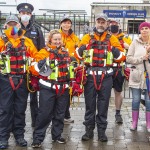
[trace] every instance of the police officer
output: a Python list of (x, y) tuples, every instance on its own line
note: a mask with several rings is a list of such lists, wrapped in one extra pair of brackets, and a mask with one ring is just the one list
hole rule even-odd
[[(116, 114), (115, 115), (116, 123), (123, 123), (123, 120), (121, 115), (120, 112), (123, 99), (122, 95), (121, 94), (124, 81), (125, 77), (123, 71), (123, 67), (125, 67), (125, 63), (123, 62), (119, 63), (113, 63), (114, 70), (113, 81), (113, 85), (115, 97)], [(115, 36), (116, 36), (116, 37), (119, 41), (124, 51), (125, 54), (127, 49), (128, 50), (130, 43), (131, 45), (131, 40), (129, 36), (128, 38), (127, 34), (125, 37), (125, 35), (120, 28), (120, 20), (116, 19), (112, 19), (111, 21), (110, 19), (109, 30), (110, 28), (110, 33)]]
[[(93, 138), (94, 134), (93, 131), (95, 127), (95, 121), (97, 125), (98, 136), (98, 140), (105, 142), (108, 140), (106, 135), (105, 133), (107, 126), (107, 115), (109, 103), (109, 99), (111, 94), (112, 82), (113, 84), (112, 78), (113, 72), (112, 65), (114, 60), (118, 62), (119, 62), (125, 59), (125, 57), (122, 52), (119, 51), (119, 49), (122, 50), (122, 48), (118, 40), (115, 36), (109, 34), (108, 29), (108, 18), (106, 14), (99, 14), (96, 18), (95, 22), (95, 26), (92, 32), (83, 36), (79, 45), (79, 49), (76, 49), (76, 55), (77, 55), (79, 59), (83, 59), (83, 61), (86, 67), (87, 73), (87, 81), (84, 87), (85, 102), (86, 110), (84, 120), (85, 118), (84, 124), (86, 128), (86, 133), (82, 136), (82, 140), (86, 141), (92, 138)], [(97, 116), (96, 113), (96, 107), (97, 109)]]
[(28, 63), (29, 58), (27, 57), (33, 57), (37, 52), (36, 48), (30, 39), (24, 36), (24, 31), (20, 28), (20, 24), (18, 19), (16, 16), (12, 15), (6, 19), (5, 27), (8, 29), (4, 30), (4, 34), (0, 39), (0, 94), (0, 149), (6, 149), (8, 146), (8, 140), (10, 136), (10, 132), (12, 132), (16, 141), (16, 144), (22, 147), (27, 146), (27, 142), (24, 138), (24, 134), (25, 130), (24, 131), (25, 123), (25, 113), (27, 105), (28, 90), (26, 84), (27, 86), (26, 75), (29, 61)]
[[(44, 47), (45, 47), (45, 38), (44, 40), (43, 34), (40, 28), (31, 20), (32, 16), (32, 11), (33, 13), (34, 8), (31, 4), (27, 3), (22, 3), (17, 6), (17, 10), (19, 11), (19, 15), (21, 26), (22, 29), (26, 31), (25, 33), (25, 37), (26, 36), (32, 40), (37, 49), (38, 50), (39, 50)], [(36, 126), (35, 125), (35, 122), (37, 114), (38, 108), (37, 91), (33, 93), (30, 93), (30, 107), (31, 111), (32, 127)]]
[[(70, 55), (70, 56), (74, 56), (75, 50), (78, 44), (79, 44), (79, 40), (77, 36), (75, 34), (71, 28), (72, 26), (72, 21), (70, 17), (66, 15), (61, 19), (60, 24), (60, 28), (61, 26), (60, 32), (62, 36), (63, 45), (65, 48), (66, 49), (67, 49)], [(66, 110), (65, 117), (64, 121), (66, 122), (64, 123), (72, 123), (75, 121), (71, 118), (69, 109), (70, 107), (70, 97), (68, 100), (68, 104)]]

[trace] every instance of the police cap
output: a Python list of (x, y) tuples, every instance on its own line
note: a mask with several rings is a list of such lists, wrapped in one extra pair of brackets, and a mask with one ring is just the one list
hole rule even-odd
[(33, 5), (32, 5), (28, 3), (21, 3), (17, 6), (17, 10), (20, 12), (27, 12), (32, 13), (32, 12), (34, 9)]

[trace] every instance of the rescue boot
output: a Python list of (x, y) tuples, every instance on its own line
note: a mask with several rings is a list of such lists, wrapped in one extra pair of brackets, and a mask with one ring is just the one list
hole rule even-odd
[(131, 131), (133, 131), (137, 130), (137, 127), (139, 115), (139, 111), (134, 111), (133, 109), (132, 114), (132, 124), (130, 128)]
[(147, 131), (150, 132), (150, 112), (147, 111), (146, 114), (146, 123)]
[(103, 129), (99, 130), (98, 128), (98, 140), (102, 142), (107, 142), (108, 140), (108, 139), (105, 133), (105, 130), (101, 130)]
[(93, 130), (95, 129), (92, 127), (87, 126), (86, 129), (86, 133), (82, 136), (82, 140), (85, 141), (87, 141), (93, 138), (94, 134)]

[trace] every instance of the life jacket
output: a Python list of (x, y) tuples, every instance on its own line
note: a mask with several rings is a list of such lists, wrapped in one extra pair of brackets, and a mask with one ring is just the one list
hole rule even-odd
[(84, 60), (84, 64), (89, 66), (98, 67), (112, 66), (113, 62), (113, 57), (112, 53), (111, 48), (110, 40), (109, 40), (111, 36), (110, 34), (107, 34), (105, 39), (103, 41), (99, 41), (95, 39), (93, 35), (89, 35), (91, 36), (90, 42), (89, 40), (89, 45), (87, 46), (87, 50), (84, 50), (83, 55)]
[[(6, 44), (5, 48), (6, 50), (1, 53), (0, 56), (1, 56), (0, 63), (1, 73), (6, 74), (12, 74), (17, 75), (26, 73), (27, 67), (28, 67), (27, 58), (29, 55), (26, 50), (27, 49), (25, 45), (24, 44), (24, 40), (26, 39), (22, 38), (21, 37), (20, 42), (17, 47), (14, 48), (12, 44), (8, 41)], [(6, 42), (5, 40), (4, 42)]]
[(48, 49), (49, 52), (50, 50), (50, 54), (48, 59), (47, 60), (47, 65), (49, 65), (52, 70), (52, 72), (48, 78), (49, 80), (54, 81), (62, 82), (66, 82), (70, 80), (73, 80), (75, 77), (74, 70), (74, 66), (71, 62), (71, 60), (69, 56), (69, 54), (66, 50), (54, 49), (56, 50)]

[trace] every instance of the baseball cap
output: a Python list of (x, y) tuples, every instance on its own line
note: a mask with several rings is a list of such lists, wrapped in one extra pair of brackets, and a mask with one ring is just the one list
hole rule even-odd
[(111, 22), (115, 22), (119, 24), (120, 24), (120, 20), (117, 18), (113, 18), (115, 19), (110, 19), (110, 24)]
[(96, 16), (96, 20), (101, 18), (105, 20), (106, 21), (108, 21), (108, 16), (106, 14), (102, 13), (101, 13)]
[(7, 17), (6, 20), (5, 24), (8, 24), (10, 22), (14, 22), (19, 23), (19, 22), (18, 18), (14, 15), (11, 15)]
[(72, 25), (72, 21), (70, 17), (65, 15), (60, 21), (60, 23), (65, 22), (63, 21), (69, 20), (71, 23)]

